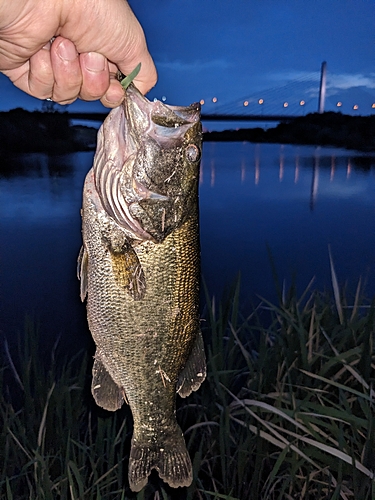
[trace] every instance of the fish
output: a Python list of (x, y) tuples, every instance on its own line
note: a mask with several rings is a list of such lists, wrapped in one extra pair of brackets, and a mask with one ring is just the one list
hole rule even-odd
[(98, 406), (110, 411), (116, 411), (126, 402), (130, 407), (133, 418), (133, 432), (129, 457), (128, 478), (131, 490), (138, 492), (147, 484), (150, 473), (154, 468), (163, 480), (174, 488), (188, 486), (192, 483), (192, 464), (181, 429), (176, 420), (176, 394), (184, 398), (198, 389), (206, 376), (206, 362), (199, 313), (200, 260), (198, 193), (199, 168), (202, 151), (202, 128), (200, 120), (200, 106), (197, 102), (186, 107), (171, 106), (159, 101), (149, 101), (132, 83), (126, 90), (124, 103), (111, 111), (98, 131), (97, 147), (92, 168), (85, 178), (81, 213), (83, 244), (78, 258), (77, 273), (80, 280), (80, 297), (86, 304), (88, 325), (96, 346), (93, 365), (91, 391)]

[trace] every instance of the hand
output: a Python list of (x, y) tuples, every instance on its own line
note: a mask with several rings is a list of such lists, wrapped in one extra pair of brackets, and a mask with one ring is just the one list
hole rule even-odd
[(125, 0), (0, 0), (0, 71), (7, 75), (17, 87), (35, 97), (42, 99), (50, 98), (60, 104), (70, 104), (78, 98), (89, 101), (99, 99), (107, 107), (119, 106), (125, 94), (116, 77), (118, 69), (126, 76), (141, 62), (141, 70), (133, 83), (145, 94), (156, 82), (156, 70), (148, 50), (142, 28)]

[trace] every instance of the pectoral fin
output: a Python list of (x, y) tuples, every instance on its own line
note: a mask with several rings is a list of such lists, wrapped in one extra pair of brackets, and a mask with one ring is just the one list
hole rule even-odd
[(92, 369), (93, 376), (91, 390), (96, 403), (103, 408), (110, 411), (115, 411), (120, 408), (125, 400), (125, 394), (123, 389), (116, 384), (105, 367), (100, 357), (96, 357), (94, 361), (93, 370)]
[(88, 257), (86, 249), (82, 246), (80, 250), (77, 262), (77, 276), (80, 281), (80, 297), (83, 303), (85, 299), (87, 294), (87, 282), (88, 268), (87, 270), (88, 264)]
[(143, 298), (146, 290), (146, 282), (144, 273), (140, 262), (136, 253), (132, 247), (128, 246), (120, 252), (115, 252), (111, 251), (111, 258), (114, 275), (116, 282), (121, 286), (125, 287), (134, 300), (139, 300)]
[(199, 330), (196, 340), (186, 364), (179, 376), (177, 387), (177, 393), (184, 398), (190, 395), (194, 391), (198, 390), (201, 384), (204, 380), (206, 376), (206, 363), (203, 340), (202, 334)]

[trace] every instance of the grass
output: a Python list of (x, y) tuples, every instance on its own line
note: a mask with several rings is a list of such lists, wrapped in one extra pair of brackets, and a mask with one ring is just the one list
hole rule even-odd
[(148, 486), (138, 494), (131, 493), (127, 483), (127, 465), (132, 423), (128, 407), (110, 415), (96, 407), (89, 393), (91, 362), (84, 353), (78, 353), (74, 359), (63, 361), (57, 348), (52, 351), (49, 362), (42, 362), (37, 345), (37, 334), (32, 324), (27, 324), (17, 353), (4, 351), (0, 371), (1, 396), (0, 405), (0, 498), (5, 500), (40, 499), (109, 499), (239, 499), (318, 499), (375, 499), (374, 356), (375, 307), (362, 299), (360, 283), (350, 306), (338, 285), (332, 263), (333, 298), (308, 289), (298, 298), (294, 291), (282, 292), (277, 306), (264, 301), (246, 317), (240, 312), (239, 285), (234, 286), (226, 299), (219, 303), (208, 298), (203, 325), (208, 363), (208, 378), (199, 391), (179, 404), (177, 412), (193, 462), (194, 480), (190, 488), (172, 490), (153, 473)]

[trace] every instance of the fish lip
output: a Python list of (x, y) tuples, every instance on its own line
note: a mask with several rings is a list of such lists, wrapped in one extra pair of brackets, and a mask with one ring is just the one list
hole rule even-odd
[[(183, 135), (187, 128), (200, 121), (201, 107), (200, 103), (196, 102), (188, 106), (176, 106), (166, 104), (158, 100), (150, 101), (132, 84), (127, 89), (123, 104), (127, 117), (131, 122), (134, 121), (137, 109), (141, 111), (144, 119), (147, 120), (147, 131), (150, 135), (153, 126), (164, 126), (160, 124), (164, 120), (167, 125), (165, 129), (176, 129), (174, 136)], [(179, 128), (184, 125), (190, 126), (188, 127)]]
[(192, 127), (200, 123), (200, 113), (201, 107), (199, 103), (194, 103), (187, 107), (168, 105), (158, 100), (150, 101), (142, 94), (138, 90), (132, 83), (126, 91), (125, 98), (123, 102), (123, 108), (125, 112), (128, 129), (128, 135), (132, 135), (135, 141), (140, 144), (145, 143), (146, 137), (157, 144), (162, 148), (169, 148), (183, 142), (186, 132)]
[(201, 104), (198, 102), (196, 102), (186, 107), (169, 105), (163, 104), (167, 107), (172, 110), (175, 114), (188, 122), (192, 124), (196, 123), (200, 121), (201, 109)]

